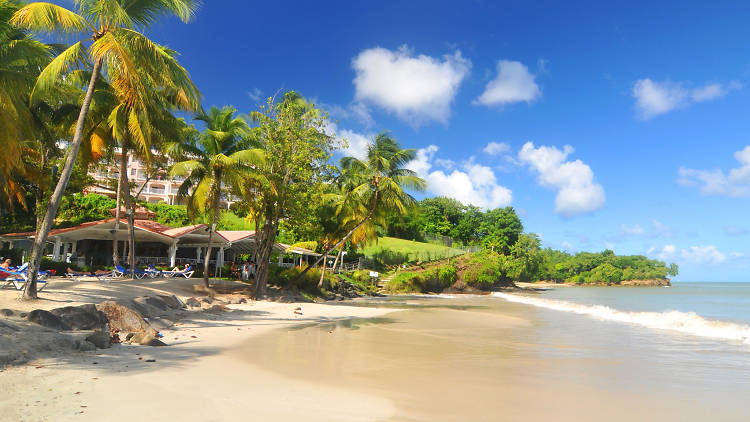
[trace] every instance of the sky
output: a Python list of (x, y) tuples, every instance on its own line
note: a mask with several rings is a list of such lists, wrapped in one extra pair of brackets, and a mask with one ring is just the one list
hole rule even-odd
[(294, 89), (331, 113), (330, 129), (350, 143), (346, 154), (359, 155), (377, 132), (388, 131), (405, 147), (419, 150), (411, 167), (429, 182), (426, 196), (444, 195), (485, 208), (513, 206), (521, 217), (526, 231), (539, 234), (545, 246), (577, 252), (612, 249), (619, 254), (639, 254), (680, 264), (680, 281), (750, 281), (750, 217), (748, 210), (750, 191), (750, 53), (748, 49), (750, 2), (724, 2), (430, 1), (334, 2), (206, 0), (193, 23), (185, 24), (169, 18), (148, 31), (151, 38), (182, 53), (180, 59), (204, 95), (204, 107), (231, 105), (246, 113), (280, 90)]

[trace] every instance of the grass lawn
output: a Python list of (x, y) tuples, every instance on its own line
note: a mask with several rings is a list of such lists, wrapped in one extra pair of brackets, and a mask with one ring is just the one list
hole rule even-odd
[(398, 264), (402, 262), (421, 261), (430, 261), (463, 254), (463, 250), (430, 243), (419, 242), (389, 237), (382, 237), (377, 240), (379, 241), (364, 248), (363, 252), (367, 258), (373, 260), (378, 259), (392, 265)]

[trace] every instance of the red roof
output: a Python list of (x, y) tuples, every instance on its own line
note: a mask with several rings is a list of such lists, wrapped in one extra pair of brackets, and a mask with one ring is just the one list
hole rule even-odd
[[(194, 231), (207, 226), (203, 224), (194, 225), (176, 228), (173, 228), (151, 220), (138, 219), (134, 221), (134, 226), (147, 231), (173, 238), (177, 238)], [(115, 221), (115, 218), (83, 223), (74, 227), (55, 229), (50, 231), (49, 236), (53, 236), (69, 232), (83, 229), (109, 223)], [(36, 235), (36, 232), (26, 232), (24, 233), (10, 233), (1, 235), (4, 237), (32, 237)], [(121, 219), (122, 223), (127, 224), (127, 219)]]

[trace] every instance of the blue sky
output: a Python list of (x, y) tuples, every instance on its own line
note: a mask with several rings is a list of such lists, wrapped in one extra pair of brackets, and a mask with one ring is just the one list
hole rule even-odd
[(680, 264), (682, 281), (749, 281), (745, 274), (750, 262), (748, 199), (750, 195), (750, 155), (748, 130), (750, 55), (748, 51), (750, 4), (723, 1), (720, 6), (687, 2), (422, 2), (255, 2), (224, 0), (206, 1), (195, 22), (185, 25), (171, 20), (158, 25), (149, 32), (154, 39), (181, 52), (181, 59), (204, 95), (204, 106), (231, 104), (245, 112), (279, 89), (294, 89), (326, 108), (335, 121), (331, 128), (350, 141), (352, 154), (360, 153), (363, 140), (382, 130), (389, 130), (406, 147), (421, 149), (414, 167), (430, 182), (429, 195), (442, 194), (485, 207), (512, 205), (520, 212), (526, 230), (540, 234), (545, 245), (574, 251), (612, 248), (619, 254), (646, 254)]

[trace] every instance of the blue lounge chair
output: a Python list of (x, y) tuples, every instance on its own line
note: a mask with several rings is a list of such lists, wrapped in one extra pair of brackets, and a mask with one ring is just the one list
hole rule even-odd
[[(1, 287), (13, 286), (17, 290), (23, 290), (27, 281), (27, 271), (20, 272), (8, 270), (0, 270), (0, 280), (5, 281), (5, 284)], [(47, 282), (44, 278), (49, 274), (44, 274), (44, 272), (40, 272), (37, 281), (37, 291), (41, 291), (47, 286)]]

